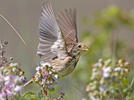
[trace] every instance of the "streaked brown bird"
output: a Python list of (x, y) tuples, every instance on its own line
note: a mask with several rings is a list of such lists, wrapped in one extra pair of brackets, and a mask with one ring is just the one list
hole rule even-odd
[(76, 17), (76, 11), (71, 9), (66, 9), (58, 14), (59, 15), (55, 16), (52, 6), (50, 2), (46, 2), (42, 8), (41, 15), (39, 23), (39, 30), (40, 40), (38, 46), (37, 53), (41, 58), (43, 61), (48, 62), (50, 63), (53, 69), (54, 70), (58, 73), (60, 77), (67, 75), (73, 71), (79, 59), (82, 52), (88, 50), (87, 46), (85, 44), (81, 43), (78, 42), (77, 34)]

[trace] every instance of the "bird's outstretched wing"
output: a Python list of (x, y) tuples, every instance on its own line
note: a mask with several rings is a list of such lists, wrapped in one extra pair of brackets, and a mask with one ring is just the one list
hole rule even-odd
[(56, 57), (60, 57), (66, 55), (66, 50), (64, 41), (61, 34), (61, 31), (56, 21), (55, 16), (53, 11), (52, 6), (50, 2), (46, 2), (43, 7), (41, 13), (41, 15), (39, 23), (39, 31), (40, 35), (39, 39), (40, 39), (37, 50), (37, 54), (41, 56), (41, 59), (42, 57), (44, 61), (50, 61)]
[(67, 51), (69, 52), (76, 43), (78, 42), (77, 33), (76, 18), (76, 10), (74, 9), (75, 10), (69, 9), (65, 9), (64, 11), (60, 12), (61, 13), (57, 16), (57, 20), (59, 25), (64, 39), (66, 46)]

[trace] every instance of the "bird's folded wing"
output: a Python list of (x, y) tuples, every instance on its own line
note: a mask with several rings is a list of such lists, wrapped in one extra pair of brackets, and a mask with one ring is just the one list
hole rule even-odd
[(56, 21), (54, 13), (50, 2), (46, 2), (43, 7), (41, 13), (41, 15), (39, 23), (39, 31), (40, 35), (39, 39), (40, 39), (37, 50), (37, 54), (41, 56), (41, 58), (44, 58), (42, 59), (46, 61), (50, 61), (54, 58), (59, 56), (59, 54), (57, 53), (62, 52), (62, 54), (65, 54), (66, 50), (65, 48), (65, 44), (62, 37), (60, 29)]
[(57, 15), (57, 20), (59, 25), (64, 39), (66, 46), (67, 51), (70, 52), (70, 51), (75, 44), (76, 43), (78, 42), (77, 33), (76, 18), (76, 10), (74, 9), (75, 10), (69, 9), (65, 9), (64, 11), (60, 12), (58, 16)]

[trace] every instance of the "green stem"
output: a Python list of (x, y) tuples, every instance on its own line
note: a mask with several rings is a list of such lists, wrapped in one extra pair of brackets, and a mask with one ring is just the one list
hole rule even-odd
[(47, 90), (46, 90), (42, 87), (41, 86), (41, 91), (43, 95), (43, 100), (46, 100), (47, 94)]

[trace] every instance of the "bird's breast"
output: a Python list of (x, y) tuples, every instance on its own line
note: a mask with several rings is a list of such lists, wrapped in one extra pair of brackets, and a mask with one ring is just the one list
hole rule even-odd
[[(79, 56), (78, 57), (72, 57), (72, 59), (70, 59), (66, 63), (64, 63), (64, 60), (60, 60), (60, 62), (63, 62), (61, 64), (57, 64), (57, 65), (52, 66), (54, 69), (59, 74), (59, 77), (62, 77), (67, 75), (70, 74), (73, 71), (79, 59)], [(62, 64), (63, 63), (63, 64)]]

